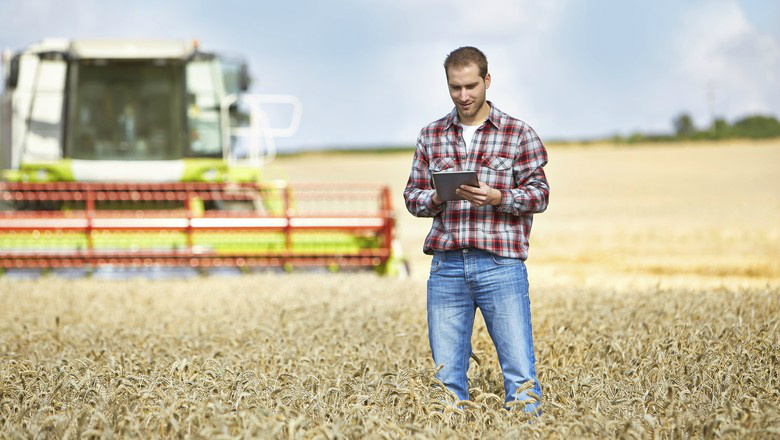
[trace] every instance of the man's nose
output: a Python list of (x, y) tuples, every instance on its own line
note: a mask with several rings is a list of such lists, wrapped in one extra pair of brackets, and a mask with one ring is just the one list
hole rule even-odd
[(468, 95), (466, 90), (462, 90), (460, 93), (459, 99), (462, 101), (466, 101), (468, 99)]

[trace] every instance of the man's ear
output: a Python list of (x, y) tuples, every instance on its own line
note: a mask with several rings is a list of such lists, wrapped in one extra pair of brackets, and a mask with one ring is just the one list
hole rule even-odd
[(490, 73), (486, 73), (485, 79), (484, 80), (486, 89), (489, 88), (491, 82), (491, 78)]

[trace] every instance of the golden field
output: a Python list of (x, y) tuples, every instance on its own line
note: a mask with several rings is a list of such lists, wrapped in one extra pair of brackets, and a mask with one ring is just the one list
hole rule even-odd
[(447, 399), (433, 377), (425, 319), (425, 283), (429, 258), (419, 251), (431, 220), (412, 218), (404, 209), (401, 196), (411, 159), (411, 153), (313, 154), (279, 159), (275, 163), (292, 181), (381, 182), (392, 185), (402, 245), (411, 262), (412, 277), (392, 280), (367, 274), (265, 274), (158, 281), (43, 278), (31, 281), (0, 277), (0, 438), (156, 437), (395, 438), (620, 437), (780, 437), (780, 142), (706, 145), (551, 147), (547, 172), (551, 185), (550, 209), (536, 218), (528, 263), (538, 368), (544, 394), (543, 415), (530, 423), (523, 415), (504, 411), (501, 372), (484, 324), (478, 320), (473, 338), (475, 356), (470, 372), (473, 401), (459, 409), (445, 404)]

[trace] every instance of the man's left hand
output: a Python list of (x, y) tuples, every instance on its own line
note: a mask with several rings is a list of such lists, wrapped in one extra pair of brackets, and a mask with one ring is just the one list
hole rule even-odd
[(495, 189), (482, 182), (480, 182), (478, 187), (466, 185), (461, 185), (456, 191), (457, 194), (463, 197), (474, 205), (479, 207), (487, 205), (498, 206), (501, 202), (501, 192)]

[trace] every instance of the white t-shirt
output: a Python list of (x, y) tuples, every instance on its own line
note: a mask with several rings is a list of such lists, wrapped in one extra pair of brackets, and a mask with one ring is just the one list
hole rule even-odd
[(475, 135), (476, 131), (482, 124), (472, 126), (463, 124), (461, 124), (462, 130), (462, 136), (465, 142), (466, 146), (466, 152), (468, 153), (472, 144), (473, 139)]

